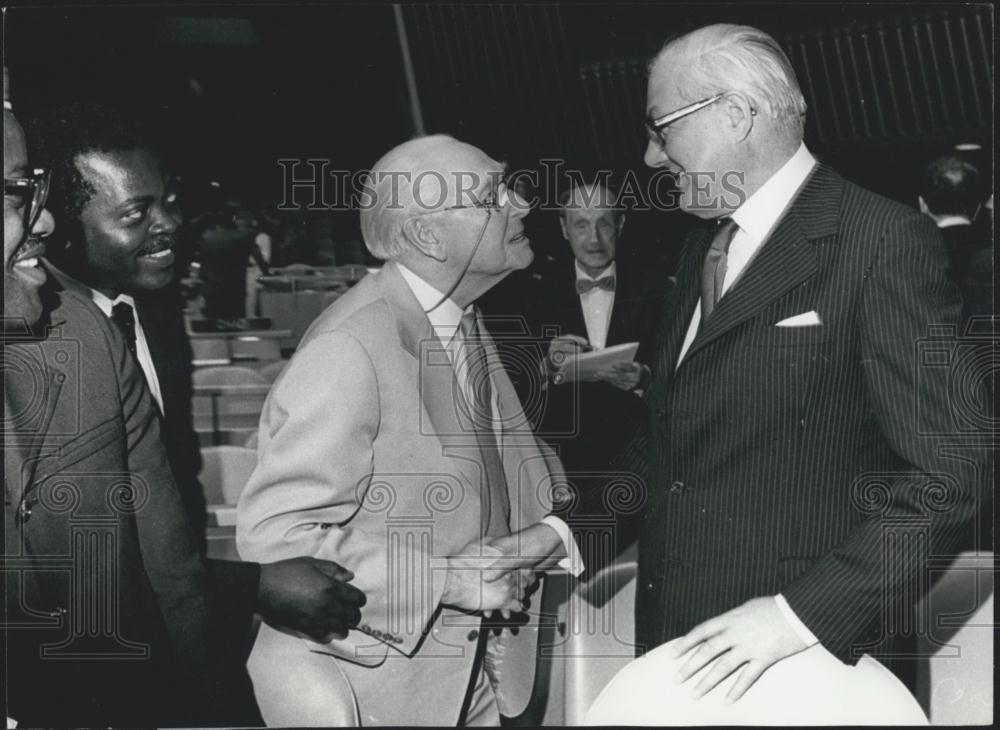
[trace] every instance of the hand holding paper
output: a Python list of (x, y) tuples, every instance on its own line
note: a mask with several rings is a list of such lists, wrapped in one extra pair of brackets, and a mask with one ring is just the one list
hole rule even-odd
[[(598, 380), (620, 379), (623, 372), (633, 371), (634, 358), (639, 346), (636, 341), (594, 351), (584, 352), (566, 357), (562, 367), (556, 373), (552, 380), (557, 384), (564, 382)], [(598, 373), (603, 373), (604, 377), (599, 378)]]

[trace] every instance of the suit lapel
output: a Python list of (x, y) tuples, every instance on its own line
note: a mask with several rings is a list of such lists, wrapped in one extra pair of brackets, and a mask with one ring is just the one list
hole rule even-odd
[[(18, 505), (27, 489), (33, 482), (50, 424), (54, 416), (66, 374), (46, 361), (43, 342), (34, 347), (29, 346), (22, 350), (33, 361), (32, 352), (37, 352), (39, 359), (37, 363), (41, 370), (40, 379), (29, 372), (16, 373), (14, 362), (9, 362), (4, 375), (4, 422), (12, 421), (20, 414), (38, 413), (35, 422), (29, 425), (30, 434), (15, 426), (4, 435), (10, 442), (5, 448), (5, 481), (11, 505)], [(23, 387), (10, 387), (26, 378), (34, 381)], [(40, 410), (37, 402), (39, 393), (43, 396)], [(25, 362), (23, 367), (31, 368), (32, 364)]]
[(701, 268), (712, 239), (712, 229), (700, 228), (692, 233), (677, 271), (677, 285), (673, 291), (673, 295), (666, 297), (667, 309), (662, 319), (667, 323), (662, 337), (659, 355), (660, 369), (658, 375), (661, 379), (668, 380), (672, 377), (676, 363), (695, 309), (700, 297), (700, 282)]
[(419, 396), (424, 410), (429, 418), (433, 433), (442, 444), (445, 456), (453, 457), (467, 480), (478, 487), (481, 482), (480, 474), (484, 468), (475, 436), (459, 421), (460, 406), (455, 402), (460, 390), (449, 355), (436, 336), (426, 315), (396, 265), (390, 262), (377, 274), (383, 296), (393, 310), (402, 347), (417, 361)]
[[(818, 257), (813, 240), (835, 235), (842, 188), (840, 179), (828, 168), (818, 165), (771, 234), (758, 251), (738, 280), (719, 302), (709, 321), (702, 326), (685, 357), (681, 366), (700, 350), (752, 317), (769, 304), (815, 274), (818, 269)], [(700, 267), (688, 280), (697, 292), (700, 288)]]

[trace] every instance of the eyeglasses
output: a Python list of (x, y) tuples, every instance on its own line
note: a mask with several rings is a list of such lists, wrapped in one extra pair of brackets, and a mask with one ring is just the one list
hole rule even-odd
[[(665, 130), (672, 124), (685, 117), (709, 106), (725, 96), (728, 92), (722, 92), (713, 96), (698, 101), (669, 113), (653, 119), (647, 119), (645, 123), (648, 139), (663, 149), (666, 144)], [(756, 109), (751, 108), (751, 115), (756, 117)]]
[(421, 212), (419, 215), (429, 214), (452, 210), (476, 209), (500, 212), (509, 202), (507, 181), (506, 176), (502, 175), (497, 180), (497, 184), (493, 190), (487, 194), (483, 200), (477, 200), (471, 203), (465, 204), (458, 204)]
[(50, 181), (50, 170), (42, 168), (34, 168), (28, 177), (14, 178), (4, 178), (4, 184), (5, 198), (9, 196), (21, 201), (14, 206), (22, 212), (24, 230), (30, 232), (38, 220), (43, 210), (48, 196)]

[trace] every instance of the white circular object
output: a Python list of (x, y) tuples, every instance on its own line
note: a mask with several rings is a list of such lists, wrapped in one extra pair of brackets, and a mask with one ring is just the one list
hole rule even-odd
[(739, 701), (726, 704), (726, 694), (736, 681), (737, 673), (731, 675), (701, 699), (692, 699), (691, 692), (711, 667), (711, 663), (682, 685), (673, 679), (688, 655), (675, 659), (670, 656), (671, 642), (632, 662), (620, 671), (601, 693), (584, 718), (584, 725), (925, 725), (928, 721), (915, 698), (891, 672), (871, 657), (864, 656), (856, 666), (845, 665), (818, 644), (771, 666)]

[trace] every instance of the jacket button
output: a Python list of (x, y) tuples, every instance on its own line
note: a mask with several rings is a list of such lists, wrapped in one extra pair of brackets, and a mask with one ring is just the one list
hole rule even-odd
[(478, 630), (472, 630), (467, 634), (467, 639), (470, 641), (474, 641), (478, 639), (479, 635), (479, 634)]
[(680, 494), (685, 488), (685, 483), (679, 480), (675, 480), (669, 487), (669, 491), (674, 494)]

